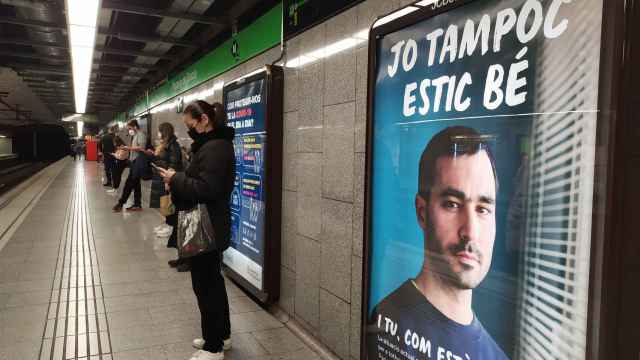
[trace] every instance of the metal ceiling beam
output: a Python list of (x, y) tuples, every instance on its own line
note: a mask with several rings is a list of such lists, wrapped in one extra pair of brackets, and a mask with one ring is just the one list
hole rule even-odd
[[(176, 38), (171, 37), (153, 36), (142, 35), (130, 33), (125, 33), (105, 28), (98, 28), (98, 35), (111, 36), (116, 37), (122, 40), (141, 42), (160, 42), (185, 47), (194, 47), (197, 45), (190, 42)], [(67, 25), (58, 23), (26, 19), (21, 19), (5, 16), (0, 16), (0, 23), (19, 25), (29, 27), (42, 27), (59, 30), (67, 31)]]
[(6, 16), (0, 16), (0, 23), (19, 25), (29, 27), (43, 27), (55, 29), (60, 30), (67, 30), (67, 25), (53, 22), (42, 21), (29, 19), (20, 19), (12, 17)]
[(70, 90), (73, 88), (70, 86), (66, 86), (68, 85), (63, 86), (57, 85), (45, 85), (47, 84), (39, 85), (32, 84), (28, 86), (34, 90)]
[(89, 94), (95, 93), (96, 94), (100, 94), (104, 93), (107, 94), (122, 95), (126, 94), (130, 90), (126, 89), (122, 89), (104, 88), (95, 88), (89, 90)]
[(71, 72), (67, 71), (59, 70), (37, 69), (16, 68), (16, 70), (19, 74), (22, 72), (34, 73), (39, 74), (44, 74), (60, 76), (67, 76), (71, 77), (72, 76)]
[(13, 38), (0, 38), (0, 44), (7, 44), (20, 45), (38, 47), (45, 47), (64, 50), (68, 50), (68, 46), (65, 44), (52, 43), (25, 39)]
[[(113, 61), (97, 60), (99, 61), (94, 60), (93, 65), (96, 66), (104, 65), (105, 66), (124, 67), (131, 68), (149, 70), (160, 70), (160, 68), (156, 66), (148, 64), (137, 63), (133, 62), (132, 63), (124, 62)], [(0, 51), (0, 56), (23, 58), (33, 59), (40, 60), (52, 60), (69, 63), (70, 59), (67, 57), (62, 57), (48, 56), (37, 54), (33, 54), (18, 52)]]
[(69, 57), (65, 57), (47, 56), (39, 54), (33, 53), (33, 54), (21, 52), (7, 51), (0, 51), (0, 56), (15, 57), (32, 59), (43, 60), (53, 60), (63, 62), (68, 62), (70, 61)]
[(172, 45), (184, 47), (188, 47), (192, 48), (197, 46), (196, 44), (183, 40), (176, 38), (171, 37), (151, 36), (142, 35), (127, 33), (120, 32), (116, 30), (112, 30), (104, 28), (100, 28), (98, 32), (99, 35), (110, 36), (115, 37), (122, 40), (129, 41), (141, 42), (145, 43), (156, 42), (164, 43)]
[(99, 61), (94, 61), (93, 65), (99, 65), (119, 67), (123, 67), (140, 69), (151, 70), (159, 70), (159, 67), (158, 67), (154, 65), (138, 63), (132, 63), (113, 61), (108, 61), (103, 60)]
[(56, 92), (52, 91), (38, 91), (33, 93), (39, 95), (57, 97), (73, 97), (73, 95), (69, 93)]
[(130, 88), (137, 88), (142, 87), (136, 83), (126, 82), (121, 82), (108, 80), (96, 79), (92, 79), (90, 83), (90, 89), (92, 85), (103, 85), (120, 86)]
[[(35, 65), (14, 63), (12, 64), (7, 64), (6, 66), (16, 69), (17, 72), (25, 72), (47, 74), (51, 74), (63, 76), (71, 76), (72, 74), (71, 70), (65, 68), (53, 66), (39, 65)], [(123, 72), (119, 72), (100, 70), (94, 70), (91, 75), (101, 75), (119, 77), (124, 77), (124, 76), (141, 79), (146, 77), (146, 74), (142, 74)]]
[(146, 52), (142, 51), (126, 50), (115, 49), (107, 48), (103, 46), (96, 46), (94, 51), (100, 52), (119, 55), (131, 56), (140, 57), (138, 56), (145, 57), (155, 58), (162, 59), (170, 59), (174, 57), (164, 54)]
[(32, 89), (32, 91), (42, 93), (62, 94), (68, 94), (66, 93), (72, 89), (64, 88), (66, 89), (64, 89), (44, 88), (34, 88), (36, 89)]
[(186, 13), (179, 13), (166, 10), (162, 10), (137, 6), (129, 5), (124, 3), (107, 0), (102, 0), (102, 8), (120, 12), (165, 18), (171, 18), (179, 20), (184, 20), (211, 25), (226, 26), (230, 23), (226, 19), (215, 17), (209, 17)]
[[(139, 57), (137, 56), (164, 59), (172, 59), (172, 56), (165, 54), (153, 53), (141, 51), (126, 50), (107, 48), (103, 46), (95, 46), (95, 51), (104, 53)], [(0, 38), (0, 44), (7, 44), (28, 46), (37, 47), (51, 48), (64, 50), (68, 50), (68, 46), (65, 44), (52, 43), (29, 40), (25, 39), (9, 38)]]

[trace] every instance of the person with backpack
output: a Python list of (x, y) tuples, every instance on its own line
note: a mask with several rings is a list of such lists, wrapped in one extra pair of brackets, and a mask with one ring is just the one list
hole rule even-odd
[(215, 233), (216, 249), (190, 258), (192, 284), (201, 314), (202, 338), (194, 340), (193, 346), (199, 349), (190, 360), (224, 360), (224, 350), (230, 348), (230, 328), (229, 305), (224, 279), (221, 273), (222, 253), (229, 246), (231, 234), (230, 196), (234, 187), (235, 171), (235, 157), (233, 141), (235, 133), (233, 128), (226, 125), (227, 118), (223, 105), (218, 102), (212, 105), (204, 101), (197, 101), (190, 104), (184, 109), (182, 118), (188, 129), (188, 134), (193, 140), (190, 163), (184, 172), (177, 172), (171, 169), (159, 169), (161, 176), (169, 186), (174, 204), (178, 210), (189, 210), (200, 204), (205, 204)]
[(144, 152), (146, 150), (147, 138), (145, 134), (141, 131), (137, 120), (133, 119), (128, 122), (127, 126), (129, 134), (132, 138), (130, 146), (120, 147), (124, 150), (129, 151), (129, 155), (130, 171), (125, 183), (122, 195), (118, 202), (113, 208), (113, 212), (121, 212), (123, 206), (127, 201), (132, 191), (134, 192), (134, 204), (126, 209), (128, 211), (142, 211), (141, 200), (141, 181), (143, 174), (143, 165), (148, 166), (148, 161)]

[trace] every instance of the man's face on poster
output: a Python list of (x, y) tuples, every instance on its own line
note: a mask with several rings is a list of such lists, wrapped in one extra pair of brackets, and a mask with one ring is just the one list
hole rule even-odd
[(459, 289), (472, 289), (478, 286), (489, 271), (496, 229), (495, 213), (496, 199), (496, 182), (489, 157), (484, 150), (472, 155), (452, 156), (443, 156), (436, 159), (434, 183), (428, 194), (419, 194), (416, 198), (416, 209), (419, 223), (423, 230), (425, 239), (425, 265), (445, 282)]

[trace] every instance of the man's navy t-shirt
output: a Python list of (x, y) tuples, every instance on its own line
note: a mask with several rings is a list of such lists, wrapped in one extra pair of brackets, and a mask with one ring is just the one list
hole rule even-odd
[(416, 287), (412, 281), (409, 280), (378, 304), (374, 310), (367, 327), (367, 348), (368, 360), (420, 360), (425, 359), (448, 360), (499, 360), (508, 359), (504, 353), (475, 317), (470, 325), (462, 325), (449, 319), (431, 304)]

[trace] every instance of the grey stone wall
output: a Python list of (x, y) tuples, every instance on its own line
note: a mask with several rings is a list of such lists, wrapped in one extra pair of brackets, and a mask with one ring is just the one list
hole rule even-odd
[[(358, 46), (301, 67), (285, 69), (283, 191), (281, 294), (279, 306), (342, 359), (360, 359), (359, 349), (363, 244), (362, 234), (366, 132), (367, 56), (367, 41)], [(339, 41), (369, 27), (378, 16), (386, 14), (410, 2), (395, 0), (368, 0), (290, 40), (287, 44), (287, 60)], [(221, 80), (228, 82), (278, 58), (280, 49), (276, 47), (189, 92), (197, 92)], [(174, 124), (179, 139), (186, 145), (189, 141), (179, 115), (173, 110), (154, 114), (152, 134), (156, 133), (158, 124), (166, 121)], [(222, 101), (222, 92), (218, 91), (206, 101)]]

